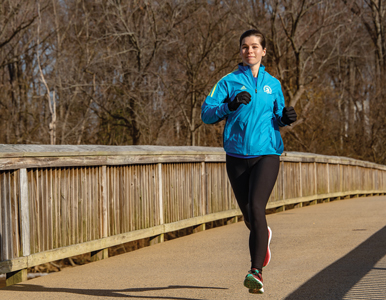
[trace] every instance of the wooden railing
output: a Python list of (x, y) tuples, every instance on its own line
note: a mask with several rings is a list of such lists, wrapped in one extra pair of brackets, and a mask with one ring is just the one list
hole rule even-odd
[[(106, 257), (108, 247), (148, 237), (163, 241), (163, 234), (189, 227), (200, 226), (203, 230), (206, 223), (221, 219), (234, 218), (241, 215), (228, 181), (225, 166), (225, 154), (222, 148), (194, 147), (128, 146), (66, 146), (0, 145), (0, 273), (7, 273), (8, 284), (26, 280), (26, 269), (36, 265), (90, 252), (95, 259)], [(287, 207), (362, 195), (386, 194), (386, 166), (346, 158), (300, 153), (284, 153), (281, 157), (281, 166), (277, 182), (271, 195), (267, 209), (283, 210)]]

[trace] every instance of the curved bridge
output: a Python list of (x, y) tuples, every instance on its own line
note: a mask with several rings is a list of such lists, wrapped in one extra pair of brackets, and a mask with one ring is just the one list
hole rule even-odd
[[(26, 280), (26, 269), (31, 266), (84, 253), (91, 252), (96, 260), (106, 257), (108, 247), (150, 236), (154, 242), (161, 242), (165, 233), (189, 227), (203, 230), (208, 222), (223, 219), (235, 222), (240, 214), (226, 177), (224, 152), (220, 148), (133, 146), (121, 147), (85, 146), (12, 146), (4, 145), (0, 147), (1, 189), (1, 248), (0, 272), (7, 273), (8, 285)], [(340, 157), (332, 157), (300, 153), (285, 153), (281, 158), (281, 171), (268, 206), (270, 210), (280, 211), (290, 208), (345, 198), (384, 194), (386, 190), (386, 167), (366, 162)], [(289, 217), (295, 215), (303, 220), (320, 216), (322, 207), (346, 204), (345, 212), (351, 210), (353, 206), (345, 203), (360, 203), (369, 198), (380, 207), (372, 212), (384, 214), (383, 197), (375, 197), (334, 202), (328, 205), (308, 207), (269, 216), (269, 220)], [(293, 238), (295, 233), (304, 226), (306, 241), (319, 237), (321, 253), (333, 252), (335, 256), (343, 253), (336, 250), (333, 243), (322, 242), (332, 228), (327, 227), (319, 234), (312, 232), (313, 226), (307, 223), (291, 227), (294, 220), (281, 228), (272, 226), (273, 230), (281, 234), (291, 229), (284, 237)], [(217, 231), (224, 231), (228, 241), (228, 247), (242, 245), (238, 253), (245, 252), (247, 231), (240, 222), (234, 225), (199, 233), (203, 237)], [(300, 235), (291, 248), (287, 243), (286, 249), (302, 267), (305, 263), (304, 258), (294, 250), (303, 245)], [(198, 266), (206, 259), (194, 261), (198, 252), (210, 257), (203, 246), (190, 251), (190, 255), (181, 266), (195, 261)], [(360, 220), (365, 213), (370, 200), (366, 200), (364, 206), (347, 218), (354, 222)], [(369, 238), (376, 230), (355, 226), (352, 230), (358, 236)], [(218, 256), (227, 246), (218, 247), (214, 245), (206, 250)], [(334, 230), (339, 233), (339, 220), (343, 218), (343, 212), (335, 208), (335, 216), (338, 222)], [(177, 240), (153, 247), (145, 251), (181, 242)], [(174, 290), (167, 287), (155, 288), (150, 292)], [(222, 265), (237, 266), (231, 261), (220, 261)], [(173, 288), (177, 290), (190, 290), (193, 285), (185, 285), (185, 288)], [(194, 279), (187, 269), (184, 277)], [(193, 299), (221, 299), (205, 296)], [(228, 231), (232, 229), (241, 231), (234, 235)], [(294, 279), (290, 276), (287, 280), (291, 286)], [(333, 282), (327, 280), (328, 286), (334, 286)], [(309, 216), (304, 211), (314, 210)], [(249, 257), (244, 253), (239, 260)], [(303, 278), (292, 271), (294, 277)], [(209, 273), (216, 280), (212, 269)], [(106, 261), (112, 263), (115, 257)], [(284, 252), (278, 257), (286, 257)], [(203, 287), (202, 291), (212, 290)], [(223, 269), (215, 273), (224, 273)], [(312, 259), (318, 261), (320, 256)], [(327, 215), (322, 219), (329, 220)]]

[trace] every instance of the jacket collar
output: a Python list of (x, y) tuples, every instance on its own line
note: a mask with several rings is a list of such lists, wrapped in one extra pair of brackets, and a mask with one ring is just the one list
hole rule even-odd
[[(241, 62), (238, 66), (239, 70), (247, 76), (248, 80), (252, 86), (255, 86), (255, 83), (250, 66), (246, 65), (245, 67)], [(264, 76), (265, 70), (265, 66), (261, 64), (260, 64), (258, 76), (258, 85), (259, 87), (262, 83)]]

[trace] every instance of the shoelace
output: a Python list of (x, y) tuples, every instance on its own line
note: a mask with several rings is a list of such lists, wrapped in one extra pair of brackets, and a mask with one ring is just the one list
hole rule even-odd
[(261, 273), (257, 270), (251, 270), (250, 273), (255, 276), (259, 278), (261, 281), (262, 279)]

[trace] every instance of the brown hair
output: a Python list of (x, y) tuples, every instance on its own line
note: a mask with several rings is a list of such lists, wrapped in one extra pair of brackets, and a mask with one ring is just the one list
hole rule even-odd
[(242, 46), (242, 42), (244, 38), (251, 36), (256, 36), (260, 38), (260, 43), (263, 49), (267, 48), (266, 47), (266, 41), (265, 37), (263, 33), (256, 29), (251, 29), (246, 31), (241, 35), (240, 40), (240, 47)]

